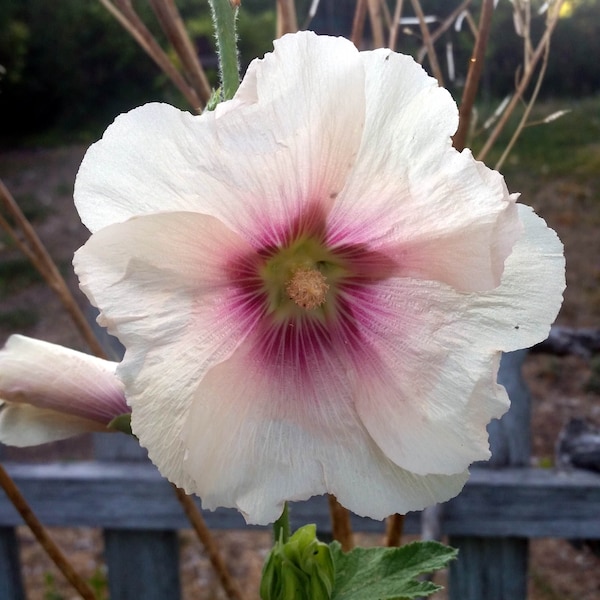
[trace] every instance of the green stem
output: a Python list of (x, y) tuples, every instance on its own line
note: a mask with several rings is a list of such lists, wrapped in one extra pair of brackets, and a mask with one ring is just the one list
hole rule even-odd
[(223, 100), (231, 99), (239, 86), (239, 67), (236, 30), (237, 8), (232, 0), (209, 0), (215, 29), (218, 49), (222, 94)]
[(283, 543), (287, 542), (290, 536), (290, 527), (289, 514), (288, 503), (286, 502), (282, 513), (279, 518), (275, 521), (273, 525), (274, 541), (276, 542), (280, 540), (280, 535)]

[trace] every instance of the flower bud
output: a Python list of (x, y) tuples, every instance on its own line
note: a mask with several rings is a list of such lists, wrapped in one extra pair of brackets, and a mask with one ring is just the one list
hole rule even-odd
[(288, 600), (292, 597), (296, 600), (329, 600), (332, 594), (334, 578), (334, 566), (329, 547), (316, 539), (316, 525), (310, 524), (299, 529), (284, 543), (281, 539), (276, 542), (264, 566), (260, 589), (261, 600)]

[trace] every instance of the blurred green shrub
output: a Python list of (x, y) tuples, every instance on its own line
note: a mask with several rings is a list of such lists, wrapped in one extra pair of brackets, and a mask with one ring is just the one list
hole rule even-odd
[[(150, 100), (164, 100), (184, 108), (189, 108), (166, 78), (97, 0), (0, 0), (0, 143), (5, 145), (23, 142), (63, 143), (75, 139), (89, 140), (97, 137), (116, 115)], [(553, 38), (550, 62), (541, 96), (580, 96), (600, 93), (600, 0), (569, 0), (571, 15), (561, 20)], [(516, 69), (521, 61), (522, 43), (514, 31), (511, 2), (499, 2), (495, 14), (482, 86), (484, 98), (502, 97), (513, 88)], [(244, 0), (240, 21), (240, 46), (243, 68), (251, 59), (270, 50), (275, 27), (274, 0)], [(217, 83), (213, 33), (206, 0), (178, 0), (178, 4), (213, 83)], [(445, 43), (452, 42), (458, 79), (447, 83), (456, 95), (460, 95), (461, 78), (466, 70), (473, 42), (464, 22), (460, 33), (450, 29), (438, 45), (440, 62), (445, 65)], [(352, 0), (321, 0), (318, 13), (311, 26), (318, 31), (328, 31), (339, 22), (340, 11), (347, 16)], [(444, 18), (457, 4), (446, 0), (422, 0), (424, 12)], [(136, 8), (158, 39), (164, 39), (146, 1), (135, 0)], [(418, 32), (412, 36), (402, 35), (400, 50), (412, 52), (419, 46)], [(301, 24), (310, 3), (306, 0), (297, 0)], [(541, 33), (544, 19), (536, 18), (534, 41)], [(475, 15), (482, 0), (473, 0)]]
[[(148, 101), (167, 101), (186, 109), (187, 105), (163, 74), (105, 9), (96, 0), (1, 0), (0, 5), (0, 143), (5, 145), (23, 142), (61, 143), (75, 139), (88, 140), (97, 137), (116, 115)], [(262, 10), (272, 2), (249, 0), (240, 22), (242, 60), (246, 63), (253, 57), (262, 54), (271, 47), (275, 23), (274, 12)], [(212, 27), (207, 3), (196, 0), (180, 0), (178, 5), (192, 33), (194, 42), (212, 78), (212, 83), (216, 85), (216, 58), (214, 54)], [(156, 37), (164, 43), (164, 37), (147, 3), (138, 1), (135, 8)]]

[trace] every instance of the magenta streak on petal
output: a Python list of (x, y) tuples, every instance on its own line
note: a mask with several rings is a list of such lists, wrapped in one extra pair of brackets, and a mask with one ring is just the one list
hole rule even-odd
[(371, 250), (368, 243), (348, 243), (344, 241), (355, 237), (350, 227), (343, 232), (326, 231), (317, 211), (311, 210), (306, 218), (295, 219), (285, 236), (286, 244), (292, 244), (299, 235), (309, 235), (325, 244), (325, 240), (337, 240), (337, 246), (329, 249), (344, 267), (347, 274), (333, 285), (332, 294), (323, 310), (302, 311), (283, 319), (269, 312), (267, 295), (264, 290), (259, 272), (262, 264), (277, 252), (280, 246), (271, 241), (251, 255), (233, 259), (227, 266), (229, 279), (235, 291), (224, 308), (230, 314), (237, 314), (235, 318), (252, 341), (253, 349), (250, 368), (258, 368), (283, 390), (295, 389), (299, 398), (317, 401), (323, 396), (319, 383), (323, 378), (323, 369), (328, 365), (342, 365), (345, 372), (349, 369), (368, 369), (370, 365), (379, 364), (377, 350), (369, 340), (374, 336), (364, 330), (370, 328), (374, 320), (379, 324), (387, 318), (386, 310), (377, 304), (376, 282), (398, 273), (398, 266), (384, 252)]

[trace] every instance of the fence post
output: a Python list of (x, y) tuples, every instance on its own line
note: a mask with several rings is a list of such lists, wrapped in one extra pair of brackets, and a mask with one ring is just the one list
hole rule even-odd
[[(499, 538), (450, 536), (449, 544), (459, 549), (459, 558), (451, 564), (449, 576), (449, 600), (526, 600), (529, 539), (515, 537)], [(531, 452), (530, 411), (530, 396), (522, 376), (521, 369), (527, 350), (503, 354), (498, 381), (505, 386), (511, 399), (511, 408), (501, 420), (492, 422), (489, 427), (492, 457), (489, 463), (475, 468), (491, 468), (507, 466), (528, 466)]]
[[(16, 534), (16, 529), (13, 527), (0, 527), (0, 598), (3, 600), (25, 600), (24, 588), (21, 573), (21, 568), (19, 554), (19, 546)], [(4, 458), (4, 446), (0, 443), (0, 459)]]
[[(181, 592), (179, 573), (179, 542), (176, 530), (166, 530), (104, 529), (105, 556), (108, 569), (108, 581), (111, 600), (130, 600), (134, 599), (155, 600), (180, 600)], [(115, 460), (124, 461), (147, 460), (146, 451), (142, 449), (134, 438), (119, 434), (96, 434), (94, 441), (96, 460)]]
[(18, 551), (19, 547), (14, 527), (0, 527), (0, 597), (3, 600), (25, 600), (23, 584), (21, 574), (21, 568)]

